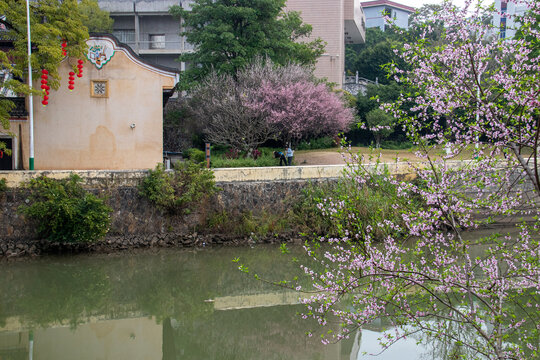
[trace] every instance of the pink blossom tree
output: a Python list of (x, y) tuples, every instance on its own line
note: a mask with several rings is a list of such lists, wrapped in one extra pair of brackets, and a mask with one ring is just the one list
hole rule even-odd
[(315, 138), (323, 136), (334, 136), (348, 128), (354, 119), (352, 110), (345, 106), (339, 95), (329, 90), (325, 84), (316, 84), (309, 81), (304, 80), (300, 81), (284, 82), (263, 81), (258, 93), (250, 102), (248, 106), (263, 113), (268, 123), (278, 128), (280, 133), (279, 137), (285, 142), (298, 141), (302, 139)]
[[(340, 229), (340, 237), (318, 240), (305, 246), (314, 263), (302, 266), (314, 285), (304, 290), (312, 295), (303, 301), (308, 306), (304, 317), (315, 317), (324, 327), (330, 318), (339, 319), (341, 327), (324, 338), (323, 342), (336, 341), (381, 317), (390, 320), (393, 331), (384, 333), (380, 343), (385, 348), (406, 337), (421, 333), (433, 339), (441, 339), (450, 344), (453, 356), (478, 359), (531, 359), (539, 356), (540, 318), (540, 246), (538, 150), (540, 113), (540, 59), (531, 55), (531, 42), (540, 38), (535, 26), (523, 26), (526, 36), (519, 40), (499, 38), (497, 29), (485, 21), (494, 10), (471, 6), (469, 1), (462, 10), (446, 4), (436, 17), (445, 23), (444, 42), (431, 45), (429, 34), (433, 29), (427, 24), (417, 26), (419, 38), (398, 52), (411, 67), (410, 71), (392, 68), (395, 80), (416, 86), (416, 94), (404, 94), (401, 100), (385, 107), (397, 118), (401, 118), (409, 136), (419, 147), (426, 159), (423, 164), (409, 164), (418, 179), (414, 183), (398, 181), (384, 173), (382, 166), (369, 166), (356, 157), (347, 177), (356, 187), (393, 185), (402, 222), (381, 219), (377, 226), (354, 226), (354, 216), (347, 199), (322, 201), (319, 208), (326, 217), (348, 220), (352, 227)], [(452, 155), (482, 142), (468, 162), (451, 162)], [(539, 1), (525, 0), (531, 12), (520, 21), (534, 23), (540, 13)], [(400, 104), (406, 101), (415, 103), (412, 116), (400, 111)], [(433, 150), (451, 148), (450, 154), (438, 159), (432, 158)], [(510, 229), (492, 229), (498, 221), (505, 223)], [(406, 206), (407, 200), (415, 198), (422, 206)], [(330, 243), (321, 248), (320, 241)], [(291, 285), (302, 292), (302, 286)], [(380, 234), (394, 234), (376, 238)]]
[(197, 86), (192, 90), (186, 107), (191, 117), (202, 126), (206, 141), (226, 145), (241, 150), (246, 154), (270, 139), (279, 139), (284, 142), (328, 135), (336, 135), (341, 131), (346, 130), (353, 120), (352, 110), (345, 106), (340, 96), (330, 90), (323, 83), (317, 84), (309, 69), (298, 65), (277, 66), (267, 59), (258, 58), (252, 63), (238, 71), (235, 76), (212, 72)]

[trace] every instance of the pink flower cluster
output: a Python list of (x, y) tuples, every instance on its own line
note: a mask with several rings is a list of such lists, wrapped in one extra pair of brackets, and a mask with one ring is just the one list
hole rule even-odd
[(345, 107), (341, 99), (337, 94), (332, 92), (323, 84), (317, 84), (307, 81), (302, 81), (276, 84), (269, 81), (263, 81), (261, 86), (256, 96), (248, 100), (248, 105), (251, 109), (261, 111), (270, 123), (278, 126), (282, 133), (287, 134), (290, 139), (314, 138), (328, 135), (333, 136), (348, 129), (354, 118), (350, 108)]
[[(531, 359), (539, 356), (540, 312), (540, 189), (537, 161), (540, 115), (540, 58), (530, 55), (540, 40), (536, 19), (540, 16), (540, 2), (531, 0), (522, 1), (531, 11), (521, 19), (527, 36), (523, 39), (500, 39), (495, 28), (485, 21), (493, 10), (471, 6), (470, 0), (462, 10), (446, 3), (436, 18), (445, 24), (445, 34), (438, 44), (430, 43), (431, 26), (421, 23), (419, 40), (404, 46), (399, 53), (411, 67), (409, 71), (393, 68), (396, 80), (417, 86), (417, 96), (403, 95), (401, 101), (385, 106), (395, 117), (405, 119), (403, 124), (410, 138), (416, 142), (426, 161), (421, 164), (410, 164), (416, 175), (415, 183), (398, 181), (388, 176), (382, 179), (395, 187), (396, 208), (404, 223), (398, 224), (389, 220), (380, 221), (376, 227), (361, 225), (340, 199), (326, 198), (319, 206), (320, 212), (331, 219), (337, 217), (349, 225), (338, 239), (321, 239), (323, 246), (305, 245), (313, 263), (302, 267), (312, 281), (315, 294), (304, 300), (307, 310), (305, 315), (325, 324), (330, 317), (339, 319), (342, 330), (325, 337), (324, 342), (339, 340), (353, 331), (384, 317), (396, 329), (395, 333), (385, 332), (382, 341), (384, 348), (412, 334), (422, 333), (430, 339), (444, 340), (458, 347), (467, 358), (512, 359)], [(359, 187), (369, 186), (373, 177), (381, 180), (381, 173), (374, 172), (357, 156), (351, 155), (348, 179)], [(470, 160), (456, 164), (448, 160), (468, 147), (475, 149)], [(400, 111), (403, 102), (414, 102), (413, 117)], [(448, 155), (440, 159), (433, 159), (433, 151), (448, 145)], [(422, 204), (418, 207), (406, 207), (407, 199), (415, 199)], [(374, 234), (382, 229), (388, 235), (376, 242)], [(496, 230), (492, 227), (499, 223), (505, 223), (508, 228)]]

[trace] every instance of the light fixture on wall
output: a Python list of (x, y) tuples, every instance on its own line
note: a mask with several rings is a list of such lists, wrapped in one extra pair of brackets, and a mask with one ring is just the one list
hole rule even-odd
[(133, 123), (131, 125), (130, 123), (130, 128), (133, 129), (137, 126), (135, 125), (137, 124)]

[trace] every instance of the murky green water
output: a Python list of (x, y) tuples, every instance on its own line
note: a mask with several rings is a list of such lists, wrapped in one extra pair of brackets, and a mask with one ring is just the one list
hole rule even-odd
[[(55, 359), (164, 359), (365, 359), (373, 357), (361, 355), (364, 351), (377, 352), (376, 343), (380, 334), (376, 325), (357, 334), (349, 340), (327, 346), (322, 346), (316, 337), (308, 338), (304, 332), (311, 330), (319, 331), (316, 325), (297, 316), (303, 307), (297, 304), (297, 296), (256, 280), (240, 272), (232, 259), (239, 256), (264, 276), (276, 280), (299, 273), (297, 267), (275, 247), (249, 248), (208, 248), (188, 251), (167, 249), (107, 255), (84, 255), (42, 258), (0, 262), (0, 359)], [(435, 359), (436, 348), (415, 346), (416, 340), (412, 339), (392, 348), (376, 359)]]

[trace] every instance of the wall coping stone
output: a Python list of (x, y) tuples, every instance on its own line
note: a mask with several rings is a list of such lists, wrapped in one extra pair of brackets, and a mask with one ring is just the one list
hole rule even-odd
[[(316, 179), (335, 179), (342, 176), (348, 165), (314, 165), (292, 166), (258, 167), (230, 168), (214, 168), (215, 181), (219, 183), (228, 182), (267, 181), (303, 180)], [(21, 171), (0, 171), (0, 179), (5, 178), (7, 187), (14, 188), (18, 187), (24, 182), (42, 175), (56, 179), (67, 179), (71, 173), (80, 175), (87, 187), (102, 188), (112, 186), (138, 186), (149, 170), (37, 170), (33, 171), (23, 170)], [(392, 175), (406, 177), (413, 174), (411, 164), (407, 162), (392, 162), (390, 163), (368, 164), (363, 166), (370, 168), (375, 168), (375, 166), (386, 166)], [(447, 161), (452, 168), (466, 165), (469, 161)]]

